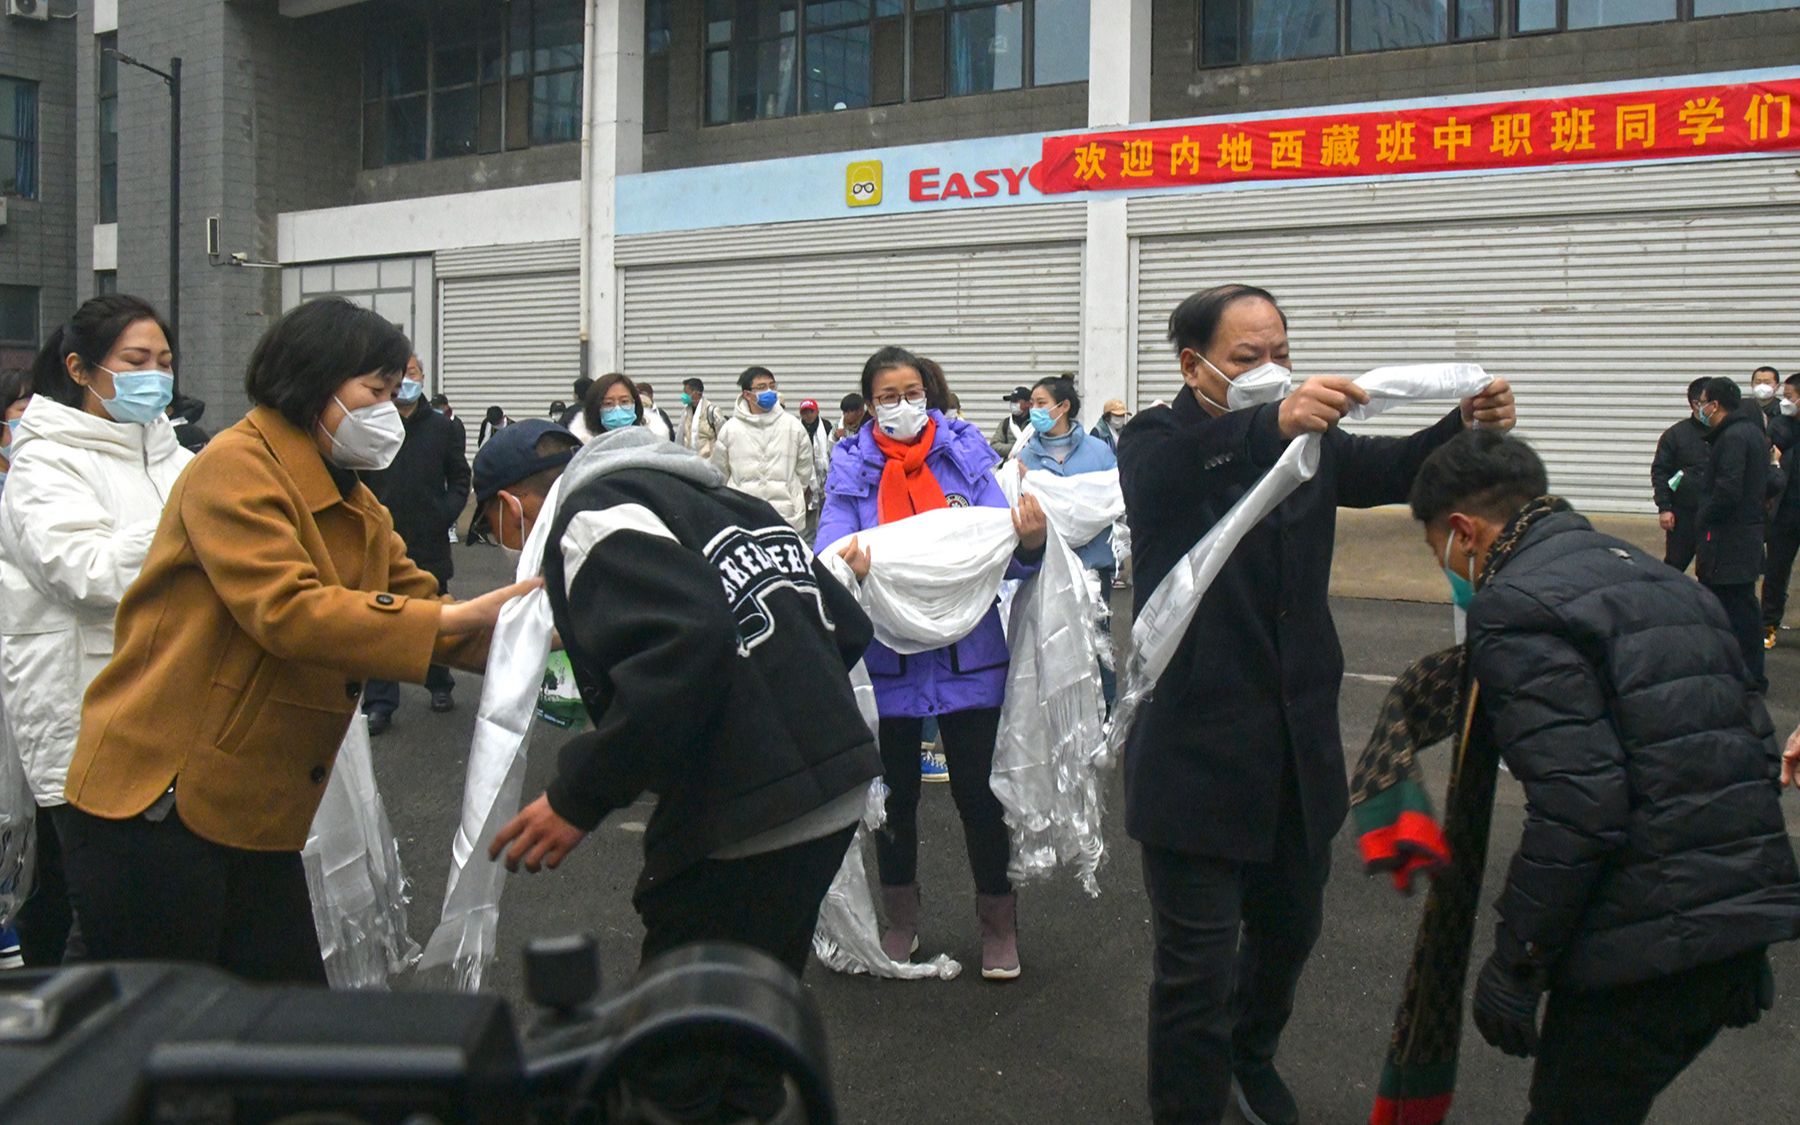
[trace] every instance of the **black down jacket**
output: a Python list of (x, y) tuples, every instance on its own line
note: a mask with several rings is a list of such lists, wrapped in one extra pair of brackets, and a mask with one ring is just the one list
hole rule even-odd
[(1473, 673), (1480, 686), (1483, 719), (1526, 795), (1526, 826), (1498, 904), (1503, 930), (1550, 968), (1552, 985), (1589, 990), (1657, 978), (1800, 935), (1800, 879), (1778, 798), (1779, 754), (1767, 712), (1747, 691), (1740, 651), (1719, 602), (1696, 582), (1621, 540), (1600, 534), (1581, 516), (1568, 511), (1542, 518), (1472, 602), (1468, 624)]
[(1769, 442), (1762, 427), (1760, 409), (1747, 402), (1721, 420), (1705, 435), (1712, 448), (1698, 515), (1699, 539), (1696, 572), (1701, 581), (1714, 586), (1753, 583), (1763, 574), (1766, 501), (1769, 496), (1771, 479)]

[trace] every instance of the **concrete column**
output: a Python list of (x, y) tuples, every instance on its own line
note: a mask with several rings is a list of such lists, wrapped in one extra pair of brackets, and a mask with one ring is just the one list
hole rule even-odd
[[(1134, 390), (1131, 386), (1131, 248), (1127, 233), (1125, 197), (1112, 193), (1094, 193), (1087, 201), (1087, 237), (1083, 284), (1082, 378), (1084, 398), (1095, 406), (1088, 414), (1096, 418), (1100, 402), (1121, 397), (1135, 410)], [(1095, 0), (1090, 9), (1089, 128), (1113, 128), (1147, 120), (1150, 112), (1151, 0)]]
[(587, 353), (588, 371), (594, 375), (622, 368), (622, 276), (615, 263), (616, 178), (643, 170), (644, 0), (588, 0), (594, 28), (586, 110), (589, 141), (585, 170), (587, 251), (585, 260), (588, 331)]

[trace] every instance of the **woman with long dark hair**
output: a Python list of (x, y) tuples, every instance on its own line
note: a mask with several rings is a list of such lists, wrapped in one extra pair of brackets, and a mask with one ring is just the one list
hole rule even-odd
[(61, 964), (73, 921), (64, 876), (64, 844), (51, 811), (63, 806), (65, 778), (76, 748), (83, 693), (114, 653), (114, 611), (142, 568), (171, 489), (192, 456), (181, 447), (164, 412), (173, 392), (173, 358), (166, 326), (149, 303), (127, 295), (103, 295), (87, 302), (51, 334), (31, 368), (32, 399), (10, 435), (7, 485), (0, 499), (0, 683), (11, 733), (39, 810), (35, 890), (17, 920), (24, 958), (32, 966)]
[[(886, 920), (882, 943), (890, 958), (905, 962), (916, 948), (921, 899), (917, 876), (917, 807), (921, 789), (920, 750), (924, 720), (937, 718), (975, 885), (984, 979), (1006, 980), (1019, 976), (1015, 896), (1007, 873), (1011, 844), (1001, 805), (989, 785), (1009, 662), (1007, 643), (995, 606), (970, 634), (940, 649), (903, 656), (874, 641), (865, 655), (880, 714), (879, 739), (888, 789), (887, 828), (876, 838)], [(886, 347), (871, 356), (862, 372), (862, 395), (874, 408), (875, 420), (834, 449), (817, 540), (820, 549), (860, 531), (934, 509), (974, 506), (1009, 507), (992, 470), (999, 458), (974, 425), (943, 414), (947, 387), (940, 371), (903, 348)], [(1013, 566), (1015, 578), (1028, 575), (1041, 559), (1046, 539), (1046, 520), (1036, 501), (1027, 495), (1013, 517), (1021, 540)], [(867, 576), (870, 556), (853, 543), (841, 552), (859, 580)]]

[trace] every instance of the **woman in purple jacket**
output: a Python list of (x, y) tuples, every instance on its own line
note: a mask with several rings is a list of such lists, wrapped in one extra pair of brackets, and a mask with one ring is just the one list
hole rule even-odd
[[(1002, 810), (989, 785), (1009, 657), (998, 611), (994, 607), (968, 636), (944, 648), (903, 657), (876, 641), (865, 654), (880, 713), (880, 742), (888, 788), (887, 829), (876, 838), (887, 925), (881, 938), (885, 952), (896, 960), (906, 961), (916, 949), (920, 899), (916, 873), (921, 727), (927, 715), (938, 720), (977, 892), (984, 979), (1017, 978), (1016, 900), (1008, 877), (1009, 837)], [(880, 349), (864, 367), (861, 389), (875, 419), (833, 449), (817, 541), (821, 549), (857, 532), (937, 507), (1008, 507), (993, 471), (1000, 458), (974, 425), (944, 415), (944, 384), (922, 375), (922, 361), (901, 348)], [(1009, 577), (1026, 577), (1042, 559), (1046, 533), (1045, 515), (1034, 499), (1026, 495), (1013, 516), (1021, 541)], [(854, 540), (840, 552), (860, 579), (868, 574), (868, 554)]]

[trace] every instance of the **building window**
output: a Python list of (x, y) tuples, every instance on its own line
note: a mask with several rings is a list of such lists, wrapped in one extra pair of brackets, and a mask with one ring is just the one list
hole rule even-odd
[(670, 92), (670, 52), (672, 37), (672, 0), (647, 0), (645, 10), (644, 119), (644, 128), (647, 133), (665, 132), (668, 127)]
[(117, 46), (117, 33), (109, 33), (97, 37), (97, 113), (98, 223), (117, 222), (118, 142), (117, 114), (118, 98), (118, 60), (112, 52)]
[(39, 297), (37, 288), (17, 285), (0, 285), (0, 348), (36, 349), (39, 345), (38, 335), (39, 315)]
[(1520, 33), (1581, 29), (1669, 21), (1678, 19), (1677, 0), (1519, 0), (1515, 29)]
[(38, 91), (36, 82), (0, 77), (0, 194), (35, 200), (38, 190)]
[(363, 162), (365, 168), (574, 141), (580, 133), (583, 0), (385, 0), (371, 10), (364, 57)]
[(94, 271), (94, 292), (96, 296), (114, 294), (118, 293), (117, 272), (113, 270)]
[(1790, 8), (1800, 6), (1800, 0), (1693, 0), (1693, 14), (1694, 18)]
[(706, 0), (704, 53), (706, 123), (719, 124), (1087, 80), (1089, 0)]
[[(1499, 0), (1201, 0), (1200, 65), (1206, 67), (1293, 60), (1416, 47), (1495, 37), (1499, 32)], [(1517, 0), (1521, 8), (1539, 0)]]

